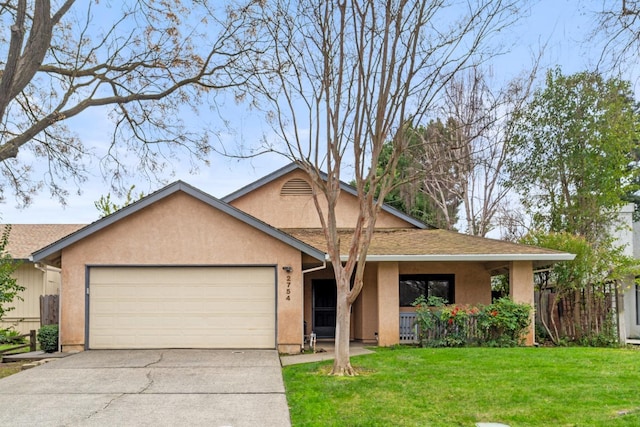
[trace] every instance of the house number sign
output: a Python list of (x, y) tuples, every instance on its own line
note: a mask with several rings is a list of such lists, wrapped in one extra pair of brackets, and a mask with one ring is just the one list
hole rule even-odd
[(291, 300), (291, 275), (288, 274), (286, 277), (286, 282), (287, 286), (286, 291), (286, 300)]

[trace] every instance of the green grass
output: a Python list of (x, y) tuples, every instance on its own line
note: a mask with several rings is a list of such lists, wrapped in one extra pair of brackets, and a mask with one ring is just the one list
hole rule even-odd
[[(1, 345), (0, 346), (0, 354), (5, 351), (22, 344), (3, 344)], [(29, 352), (30, 348), (28, 346), (21, 349), (13, 350), (9, 352), (11, 353), (20, 353)]]
[(499, 422), (513, 426), (640, 426), (640, 351), (631, 349), (572, 348), (517, 348), (503, 349), (481, 348), (439, 349), (377, 349), (375, 354), (352, 358), (352, 364), (361, 370), (361, 375), (350, 378), (327, 376), (331, 362), (288, 366), (283, 371), (293, 426), (474, 426), (476, 422)]

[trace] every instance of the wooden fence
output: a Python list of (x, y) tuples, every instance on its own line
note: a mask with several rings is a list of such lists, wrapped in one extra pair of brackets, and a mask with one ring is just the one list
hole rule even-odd
[(536, 318), (537, 323), (544, 328), (554, 342), (564, 339), (572, 341), (589, 340), (599, 336), (613, 339), (617, 337), (616, 327), (615, 284), (600, 284), (587, 286), (583, 289), (569, 290), (562, 294), (555, 293), (553, 288), (546, 288), (536, 292), (537, 307)]
[(40, 322), (41, 326), (53, 324), (58, 324), (59, 318), (59, 295), (40, 295)]
[(18, 350), (28, 347), (30, 351), (36, 351), (36, 330), (31, 330), (29, 334), (25, 334), (14, 337), (17, 339), (29, 338), (29, 342), (25, 344), (19, 344), (15, 346), (6, 349), (0, 352), (0, 356), (9, 355)]

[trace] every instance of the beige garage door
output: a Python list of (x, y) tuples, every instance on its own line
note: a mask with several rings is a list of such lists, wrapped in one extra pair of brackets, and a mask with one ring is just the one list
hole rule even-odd
[(270, 267), (160, 267), (156, 268), (138, 267), (94, 267), (90, 269), (89, 300), (89, 347), (93, 349), (195, 348), (275, 348), (275, 270)]

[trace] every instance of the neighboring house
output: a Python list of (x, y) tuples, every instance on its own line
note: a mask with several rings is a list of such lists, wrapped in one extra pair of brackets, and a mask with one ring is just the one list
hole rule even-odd
[[(220, 200), (180, 181), (174, 183), (33, 253), (33, 260), (62, 270), (60, 340), (63, 351), (127, 348), (277, 348), (280, 352), (296, 353), (302, 350), (304, 335), (314, 331), (318, 337), (332, 337), (335, 331), (335, 282), (307, 176), (293, 163)], [(406, 319), (413, 315), (412, 301), (421, 293), (443, 296), (455, 303), (491, 303), (491, 274), (509, 271), (511, 295), (515, 301), (533, 304), (533, 268), (573, 258), (571, 254), (435, 229), (387, 206), (380, 214), (367, 260), (363, 290), (352, 310), (351, 338), (385, 346), (396, 344), (407, 338)], [(343, 183), (337, 215), (345, 246), (359, 209), (354, 190)], [(534, 343), (531, 330), (526, 343)]]
[[(640, 344), (640, 285), (635, 284), (631, 277), (626, 283), (624, 283), (617, 301), (619, 333), (619, 339), (621, 344), (628, 343)], [(624, 254), (640, 260), (640, 222), (633, 222), (633, 215), (635, 208), (634, 204), (627, 204), (621, 210), (619, 214), (619, 227), (614, 233), (618, 244), (624, 247)]]
[[(40, 295), (50, 295), (59, 293), (60, 281), (60, 271), (57, 267), (38, 266), (29, 260), (31, 253), (83, 227), (85, 225), (65, 224), (16, 224), (11, 226), (7, 251), (20, 264), (14, 275), (18, 283), (26, 289), (20, 293), (22, 300), (16, 298), (13, 303), (6, 305), (15, 308), (5, 313), (4, 319), (0, 323), (0, 328), (12, 328), (22, 333), (27, 333), (32, 329), (37, 330), (40, 326)], [(6, 225), (0, 225), (0, 231), (3, 231)]]

